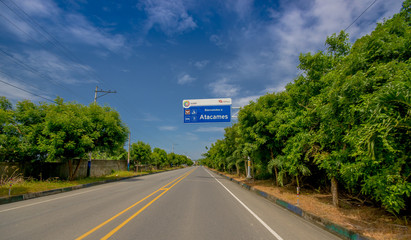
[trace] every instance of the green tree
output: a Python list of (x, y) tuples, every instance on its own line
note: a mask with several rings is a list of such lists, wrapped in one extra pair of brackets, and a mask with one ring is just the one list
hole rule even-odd
[(15, 113), (12, 107), (12, 103), (5, 98), (6, 97), (1, 96), (0, 99), (0, 161), (12, 160), (21, 160), (20, 152), (21, 132), (16, 124), (15, 119)]
[(151, 162), (151, 153), (152, 153), (150, 145), (145, 143), (141, 141), (136, 142), (138, 143), (133, 143), (131, 146), (130, 154), (133, 161), (133, 164), (137, 166), (139, 164), (137, 163), (146, 164), (150, 164)]
[[(59, 161), (68, 162), (70, 180), (74, 179), (78, 169), (81, 159), (87, 158), (87, 154), (93, 150), (99, 150), (114, 151), (124, 144), (127, 136), (127, 129), (121, 121), (118, 113), (107, 107), (101, 107), (94, 104), (89, 107), (73, 103), (64, 103), (61, 98), (56, 99), (57, 104), (47, 105), (43, 105), (45, 113), (43, 129), (38, 140), (40, 150), (47, 153), (47, 161)], [(77, 166), (73, 170), (73, 159), (79, 159)]]
[(153, 164), (157, 166), (157, 168), (163, 167), (163, 166), (167, 165), (167, 154), (165, 150), (158, 148), (154, 148), (152, 153), (151, 157)]

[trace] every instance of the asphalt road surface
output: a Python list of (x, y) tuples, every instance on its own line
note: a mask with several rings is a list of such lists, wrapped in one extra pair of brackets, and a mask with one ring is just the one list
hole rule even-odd
[(264, 239), (311, 239), (315, 240), (328, 239), (341, 239), (334, 235), (310, 223), (252, 192), (245, 190), (238, 185), (219, 176), (202, 167), (193, 167), (135, 178), (55, 195), (8, 204), (0, 205), (0, 239), (116, 239), (148, 239), (180, 240), (207, 239), (233, 239), (237, 240)]

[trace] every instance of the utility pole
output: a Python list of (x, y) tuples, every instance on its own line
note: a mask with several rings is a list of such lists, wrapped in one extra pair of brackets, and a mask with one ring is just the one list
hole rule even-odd
[(127, 167), (127, 171), (129, 171), (130, 163), (130, 147), (131, 135), (131, 131), (129, 134), (128, 149), (128, 154)]
[[(94, 100), (94, 104), (97, 104), (97, 100), (98, 98), (108, 94), (111, 93), (116, 93), (116, 91), (110, 91), (112, 90), (104, 91), (102, 89), (98, 90), (98, 86), (97, 85), (95, 89)], [(90, 151), (89, 155), (89, 159), (87, 167), (87, 177), (90, 177), (91, 163), (91, 158), (92, 154)], [(103, 94), (99, 96), (98, 96), (97, 92), (100, 92), (105, 93)]]
[[(96, 86), (95, 91), (94, 99), (94, 103), (97, 103), (97, 99), (110, 93), (117, 93), (116, 91), (112, 91), (110, 90), (106, 91), (102, 90), (103, 89), (98, 90), (98, 86)], [(103, 93), (102, 95), (98, 96), (98, 94), (99, 92)]]
[(178, 145), (179, 144), (172, 143), (172, 153), (174, 153), (174, 145)]

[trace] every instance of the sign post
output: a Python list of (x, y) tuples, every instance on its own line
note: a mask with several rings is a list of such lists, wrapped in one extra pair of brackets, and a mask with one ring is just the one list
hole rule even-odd
[(232, 102), (231, 98), (222, 98), (220, 99), (197, 99), (183, 100), (184, 119), (184, 123), (198, 123), (221, 122), (231, 122), (231, 106)]

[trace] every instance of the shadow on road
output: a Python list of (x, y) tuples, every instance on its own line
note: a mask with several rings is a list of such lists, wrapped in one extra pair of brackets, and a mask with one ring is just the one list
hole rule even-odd
[(143, 179), (139, 178), (131, 178), (123, 180), (125, 182), (132, 182), (143, 181)]

